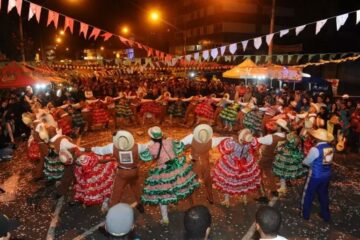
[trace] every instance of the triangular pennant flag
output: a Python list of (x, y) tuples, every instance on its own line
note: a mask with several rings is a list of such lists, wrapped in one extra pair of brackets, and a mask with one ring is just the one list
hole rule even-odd
[(153, 49), (152, 48), (148, 48), (147, 51), (147, 56), (149, 57), (153, 55)]
[(186, 55), (185, 58), (187, 62), (190, 62), (192, 57), (192, 55), (188, 54), (190, 55)]
[(48, 17), (47, 26), (48, 26), (53, 22), (56, 29), (58, 25), (59, 13), (49, 10), (48, 13)]
[(343, 58), (348, 55), (348, 53), (344, 53), (340, 55), (342, 56), (339, 58)]
[(282, 64), (284, 60), (284, 56), (282, 55), (277, 55), (277, 62), (280, 62)]
[(318, 21), (316, 23), (316, 35), (317, 35), (326, 23), (327, 21), (327, 19), (322, 20)]
[(286, 30), (281, 30), (280, 33), (280, 37), (282, 37), (287, 34), (289, 33), (289, 29), (284, 29)]
[(329, 60), (332, 60), (336, 58), (337, 54), (330, 54), (329, 56)]
[(243, 52), (244, 50), (245, 52), (248, 44), (248, 40), (244, 41), (242, 41)]
[(104, 37), (104, 41), (105, 41), (109, 40), (112, 36), (112, 34), (108, 32), (105, 33), (100, 36), (103, 37)]
[(231, 56), (225, 56), (225, 60), (224, 58), (225, 62), (231, 62)]
[[(41, 8), (42, 10), (41, 6), (38, 5), (33, 3), (30, 3), (28, 18), (28, 20), (32, 20), (30, 19), (35, 15), (38, 22), (38, 24), (40, 20)], [(1, 1), (0, 3), (1, 5)]]
[(218, 49), (217, 48), (213, 48), (213, 50), (212, 48), (210, 53), (212, 58), (215, 59), (218, 55)]
[(297, 36), (298, 36), (300, 32), (301, 32), (305, 29), (306, 25), (302, 25), (295, 28), (296, 37)]
[(80, 22), (80, 31), (79, 33), (80, 37), (82, 33), (83, 34), (85, 39), (87, 38), (87, 34), (88, 28), (89, 27), (88, 24), (86, 24), (82, 22)]
[(220, 48), (221, 56), (223, 56), (226, 50), (226, 46), (223, 46)]
[(137, 42), (136, 43), (137, 47), (140, 49), (144, 48), (143, 47), (143, 45)]
[(236, 52), (237, 48), (237, 44), (235, 43), (229, 45), (229, 50), (231, 54), (234, 54)]
[(270, 45), (272, 41), (274, 34), (275, 33), (271, 33), (271, 34), (266, 35), (266, 39), (267, 45)]
[(345, 23), (348, 18), (348, 14), (343, 14), (336, 17), (336, 22), (337, 30), (339, 30)]
[(317, 55), (315, 54), (310, 54), (309, 57), (309, 61), (310, 61)]
[(270, 57), (270, 55), (267, 55), (265, 59), (265, 63), (269, 63)]
[(206, 50), (202, 52), (202, 56), (206, 61), (209, 57), (209, 52), (210, 51)]
[(357, 10), (356, 13), (356, 23), (357, 25), (360, 21), (360, 10)]
[(254, 47), (257, 49), (259, 49), (262, 43), (262, 38), (260, 37), (258, 37), (253, 40), (254, 42)]
[(93, 37), (94, 35), (94, 39), (95, 41), (98, 37), (101, 31), (101, 30), (97, 28), (93, 28), (92, 32), (89, 37), (89, 39)]
[(230, 62), (233, 61), (237, 61), (235, 60), (239, 57), (236, 55), (234, 55), (231, 61), (231, 55), (230, 58)]
[(67, 17), (65, 17), (64, 27), (64, 31), (68, 30), (67, 29), (68, 27), (70, 31), (73, 35), (74, 20), (74, 19)]
[(256, 64), (260, 62), (261, 56), (259, 55), (258, 54), (255, 58), (255, 62)]
[(17, 0), (9, 0), (8, 3), (8, 12), (7, 10), (8, 14), (13, 8), (17, 6)]
[(127, 45), (129, 45), (129, 43), (128, 39), (125, 38), (121, 36), (119, 36), (120, 41), (124, 44)]
[(197, 53), (194, 53), (194, 59), (197, 61), (199, 58), (200, 57), (199, 52), (195, 52)]
[(218, 63), (221, 59), (221, 56), (217, 56), (216, 60)]
[(328, 55), (326, 54), (320, 54), (320, 60), (324, 60), (324, 58)]

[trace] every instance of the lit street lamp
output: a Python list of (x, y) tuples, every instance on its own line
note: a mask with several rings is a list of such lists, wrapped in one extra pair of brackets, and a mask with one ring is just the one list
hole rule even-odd
[(121, 30), (122, 34), (127, 35), (129, 32), (129, 28), (126, 26), (124, 26), (124, 28), (123, 26)]
[(58, 37), (55, 39), (56, 43), (61, 43), (62, 41), (63, 40), (59, 37)]
[(156, 10), (152, 10), (149, 15), (149, 19), (153, 22), (155, 23), (159, 21), (157, 20), (160, 20), (160, 13)]

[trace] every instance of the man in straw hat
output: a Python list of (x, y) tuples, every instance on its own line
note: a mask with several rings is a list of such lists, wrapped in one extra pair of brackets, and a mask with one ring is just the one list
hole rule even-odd
[(275, 150), (279, 142), (286, 140), (286, 132), (289, 132), (288, 123), (285, 119), (277, 119), (276, 123), (277, 127), (277, 131), (273, 134), (269, 134), (263, 137), (257, 138), (257, 141), (262, 145), (260, 151), (259, 167), (262, 172), (262, 178), (261, 191), (262, 197), (258, 200), (265, 202), (269, 201), (265, 196), (264, 179), (267, 177), (268, 181), (271, 174), (273, 161), (275, 157)]
[(129, 131), (119, 130), (113, 137), (113, 141), (114, 142), (102, 147), (92, 147), (90, 150), (99, 155), (103, 155), (112, 154), (114, 158), (118, 161), (118, 168), (116, 174), (112, 193), (110, 199), (109, 206), (111, 207), (117, 204), (121, 201), (125, 188), (129, 185), (137, 203), (137, 209), (142, 213), (144, 212), (144, 208), (141, 203), (140, 186), (138, 182), (139, 173), (138, 171), (139, 157), (139, 153), (145, 150), (148, 144), (136, 144), (133, 136)]
[(190, 146), (191, 150), (191, 159), (193, 163), (193, 169), (197, 176), (202, 179), (206, 187), (207, 199), (213, 205), (212, 183), (212, 179), (210, 175), (210, 156), (209, 151), (213, 148), (218, 146), (222, 140), (226, 139), (228, 137), (213, 137), (213, 130), (210, 125), (204, 124), (200, 124), (193, 129), (193, 134), (191, 134), (182, 139), (181, 142), (183, 142), (185, 146)]
[(334, 149), (330, 144), (334, 139), (333, 135), (324, 129), (320, 128), (315, 130), (313, 129), (308, 132), (316, 141), (316, 145), (310, 149), (310, 151), (302, 163), (310, 168), (309, 174), (305, 185), (303, 194), (302, 203), (302, 215), (305, 220), (308, 220), (310, 217), (311, 206), (315, 193), (317, 193), (319, 198), (321, 212), (320, 216), (323, 220), (327, 222), (330, 220), (329, 203), (328, 189), (331, 175), (331, 165), (333, 158)]

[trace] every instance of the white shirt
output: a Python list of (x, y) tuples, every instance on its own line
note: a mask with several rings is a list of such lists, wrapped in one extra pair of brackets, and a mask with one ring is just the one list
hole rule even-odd
[(288, 239), (278, 235), (274, 238), (270, 238), (272, 239), (268, 238), (264, 239), (265, 238), (260, 238), (260, 240), (286, 240)]
[[(101, 155), (113, 154), (113, 150), (114, 144), (112, 143), (110, 143), (106, 145), (101, 147), (92, 147), (91, 150), (93, 152), (96, 154)], [(150, 141), (144, 144), (137, 144), (138, 146), (138, 152), (139, 154), (147, 149), (148, 147), (152, 142), (153, 141)]]
[(316, 146), (312, 147), (307, 155), (303, 161), (303, 164), (309, 166), (311, 166), (313, 161), (317, 158), (318, 158), (320, 153), (319, 154), (319, 150), (315, 147), (318, 146), (319, 144), (323, 144), (325, 142), (320, 142), (316, 144)]
[[(273, 142), (273, 134), (269, 134), (263, 137), (257, 138), (257, 140), (260, 144), (267, 145), (271, 145)], [(285, 138), (285, 133), (279, 132), (278, 133), (274, 133), (274, 135)]]
[[(213, 137), (212, 140), (212, 148), (214, 148), (218, 146), (222, 140), (229, 138), (230, 137)], [(190, 145), (192, 143), (193, 139), (193, 134), (189, 134), (191, 135), (188, 135), (180, 141), (184, 143), (184, 145)]]
[[(81, 151), (85, 151), (86, 150), (82, 147), (80, 147), (70, 142), (68, 139), (64, 138), (65, 139), (62, 139), (60, 143), (60, 147), (59, 151), (64, 150), (70, 149), (73, 148), (77, 148)], [(64, 136), (58, 133), (55, 136), (50, 139), (50, 142), (53, 143), (54, 143), (59, 137)]]

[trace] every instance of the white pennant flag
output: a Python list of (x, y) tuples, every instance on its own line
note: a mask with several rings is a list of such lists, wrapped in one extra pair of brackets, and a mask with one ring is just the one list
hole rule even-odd
[(266, 41), (268, 45), (270, 45), (274, 35), (274, 33), (272, 33), (267, 35), (266, 36)]
[(296, 27), (295, 32), (296, 32), (296, 36), (298, 36), (300, 32), (301, 32), (305, 29), (306, 25), (303, 25)]
[(318, 21), (316, 23), (316, 35), (317, 35), (326, 23), (327, 21), (327, 19), (322, 20)]
[(202, 56), (206, 61), (209, 57), (209, 52), (210, 51), (207, 50), (203, 51)]
[(190, 62), (192, 57), (192, 55), (188, 54), (190, 55), (186, 55), (185, 58), (187, 62)]
[(197, 61), (199, 58), (199, 52), (195, 52), (197, 53), (194, 53), (194, 59)]
[(245, 52), (248, 44), (248, 40), (244, 41), (242, 41), (243, 52), (244, 50)]
[(229, 50), (231, 54), (234, 54), (236, 52), (237, 48), (237, 44), (235, 43), (230, 45), (229, 46)]
[(360, 11), (359, 9), (356, 13), (356, 23), (357, 25), (360, 21)]
[(284, 29), (286, 30), (281, 30), (280, 33), (280, 37), (282, 37), (287, 34), (289, 33), (289, 29)]
[(220, 48), (221, 56), (223, 56), (226, 50), (226, 46), (223, 46)]
[(218, 55), (218, 50), (219, 49), (216, 48), (212, 49), (210, 53), (212, 58), (215, 59)]
[(348, 18), (348, 14), (344, 14), (340, 15), (336, 17), (336, 21), (337, 31), (343, 26)]
[(259, 49), (262, 43), (262, 38), (260, 37), (258, 37), (254, 39), (254, 47), (257, 49)]

